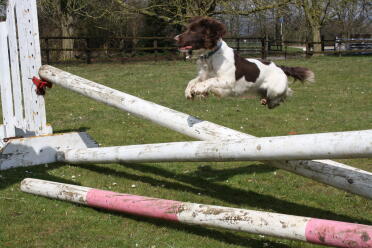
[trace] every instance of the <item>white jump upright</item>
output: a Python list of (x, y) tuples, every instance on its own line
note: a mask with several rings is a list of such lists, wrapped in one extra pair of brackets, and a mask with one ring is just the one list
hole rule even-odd
[[(142, 99), (88, 80), (48, 65), (45, 65), (40, 68), (39, 75), (43, 79), (101, 102), (128, 112), (141, 118), (146, 119), (165, 127), (197, 139), (214, 141), (227, 140), (242, 140), (255, 137), (251, 135), (227, 128), (177, 111)], [(275, 161), (269, 161), (271, 165), (315, 180), (368, 198), (372, 198), (372, 173), (365, 171), (330, 160), (277, 160)]]
[(90, 139), (86, 133), (69, 133), (52, 135), (52, 128), (46, 124), (45, 100), (43, 96), (36, 94), (36, 87), (32, 81), (33, 77), (38, 76), (38, 71), (41, 65), (41, 61), (36, 1), (34, 0), (9, 0), (6, 12), (6, 21), (0, 23), (0, 83), (3, 123), (0, 127), (0, 170), (16, 167), (42, 164), (55, 162), (56, 152), (59, 148), (65, 149), (95, 147), (97, 146), (94, 141)]
[(38, 24), (37, 15), (36, 1), (22, 0), (9, 0), (6, 13), (7, 15), (6, 21), (0, 23), (0, 80), (3, 115), (3, 124), (1, 132), (1, 139), (6, 138), (11, 138), (17, 136), (35, 136), (49, 134), (53, 131), (47, 126), (46, 122), (45, 105), (43, 96), (35, 94), (36, 86), (32, 83), (32, 78), (38, 75), (38, 71), (41, 65)]
[(101, 190), (92, 188), (28, 178), (22, 181), (21, 186), (21, 190), (28, 193), (44, 196), (51, 198), (73, 202), (93, 207), (101, 208), (140, 216), (156, 218), (176, 222), (216, 227), (256, 234), (260, 234), (308, 242), (318, 244), (339, 247), (372, 247), (372, 226), (320, 219), (274, 213), (193, 203), (184, 202), (133, 195)]

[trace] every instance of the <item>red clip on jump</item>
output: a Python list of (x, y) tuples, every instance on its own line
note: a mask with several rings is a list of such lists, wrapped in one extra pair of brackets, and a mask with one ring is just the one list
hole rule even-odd
[(39, 95), (45, 95), (46, 91), (47, 86), (48, 88), (52, 88), (52, 83), (45, 81), (42, 80), (37, 77), (34, 76), (32, 79), (33, 82), (36, 86), (36, 94)]

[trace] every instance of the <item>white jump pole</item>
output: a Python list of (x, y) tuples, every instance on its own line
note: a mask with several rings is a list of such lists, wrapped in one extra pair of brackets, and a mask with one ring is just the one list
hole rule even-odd
[[(165, 107), (119, 91), (77, 76), (45, 64), (40, 69), (39, 73), (41, 78), (48, 81), (66, 88), (109, 105), (131, 113), (141, 118), (146, 119), (163, 126), (197, 139), (204, 140), (240, 140), (248, 138), (255, 138), (254, 136), (237, 131), (206, 121), (191, 116)], [(301, 160), (299, 161), (270, 161), (271, 165), (315, 180), (368, 198), (372, 198), (372, 173), (365, 171), (330, 160)]]
[(25, 178), (21, 184), (21, 190), (28, 193), (45, 196), (51, 198), (69, 201), (93, 207), (101, 208), (125, 213), (183, 223), (194, 224), (205, 226), (217, 227), (256, 234), (260, 234), (308, 242), (318, 244), (339, 247), (350, 247), (350, 243), (355, 247), (372, 247), (372, 226), (305, 217), (250, 210), (192, 203), (145, 197), (136, 195), (124, 194), (85, 187), (29, 178)]
[(184, 161), (243, 161), (276, 160), (313, 159), (328, 158), (372, 158), (372, 130), (366, 130), (364, 131), (341, 132), (329, 133), (298, 135), (290, 136), (257, 138), (247, 139), (239, 141), (210, 141), (178, 142), (158, 144), (153, 144), (81, 149), (66, 150), (58, 152), (57, 160), (69, 163), (101, 163), (124, 162), (161, 162)]

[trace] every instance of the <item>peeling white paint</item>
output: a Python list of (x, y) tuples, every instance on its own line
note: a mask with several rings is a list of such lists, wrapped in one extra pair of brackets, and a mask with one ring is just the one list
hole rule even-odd
[(359, 131), (315, 134), (258, 138), (254, 138), (237, 141), (217, 141), (175, 142), (171, 143), (138, 145), (109, 147), (67, 150), (63, 150), (59, 152), (58, 160), (69, 163), (101, 163), (124, 162), (161, 162), (184, 161), (244, 161), (277, 160), (316, 159), (327, 158), (372, 158), (372, 130)]
[(73, 185), (64, 184), (55, 182), (48, 181), (36, 179), (26, 178), (21, 183), (21, 190), (24, 192), (43, 196), (56, 199), (69, 201), (81, 204), (86, 204), (86, 196), (88, 192), (91, 188)]
[(0, 55), (0, 80), (3, 115), (3, 122), (5, 129), (1, 138), (7, 138), (17, 136), (26, 136), (51, 134), (51, 127), (47, 126), (46, 119), (44, 97), (36, 94), (34, 89), (36, 88), (31, 79), (32, 77), (36, 76), (41, 64), (39, 37), (36, 2), (35, 0), (22, 0), (24, 1), (9, 0), (7, 7), (7, 18), (5, 22), (0, 23)]
[(249, 233), (260, 234), (298, 240), (306, 241), (305, 232), (305, 228), (307, 223), (310, 218), (288, 215), (266, 212), (216, 206), (191, 203), (186, 203), (183, 205), (184, 209), (178, 215), (180, 221), (191, 224), (196, 224), (223, 228), (232, 230), (248, 232)]

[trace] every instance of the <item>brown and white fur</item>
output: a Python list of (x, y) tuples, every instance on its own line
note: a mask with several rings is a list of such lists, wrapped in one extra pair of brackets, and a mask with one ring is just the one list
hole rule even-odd
[(198, 76), (190, 81), (185, 91), (186, 98), (191, 99), (197, 96), (207, 97), (210, 92), (218, 97), (237, 96), (252, 93), (261, 97), (261, 103), (271, 109), (277, 106), (286, 99), (286, 97), (291, 95), (292, 90), (288, 86), (288, 75), (296, 80), (314, 82), (314, 74), (311, 70), (301, 67), (291, 67), (279, 66), (272, 62), (258, 59), (245, 59), (240, 56), (221, 39), (226, 32), (226, 27), (220, 22), (208, 17), (197, 17), (192, 19), (185, 32), (175, 37), (177, 44), (183, 52), (196, 52), (201, 55), (198, 60), (199, 68)]

